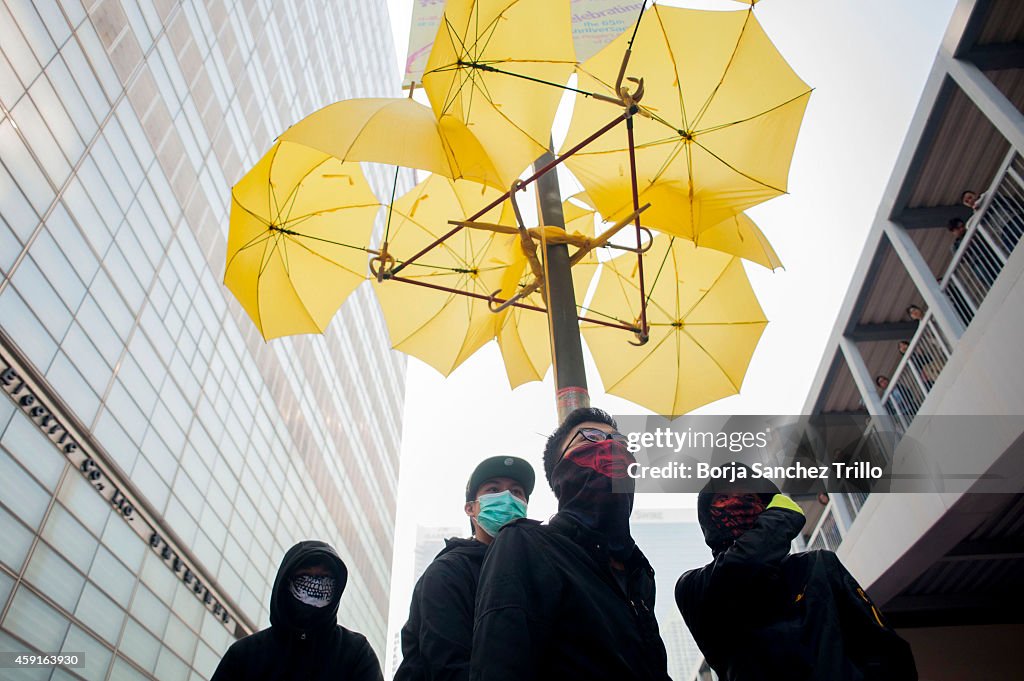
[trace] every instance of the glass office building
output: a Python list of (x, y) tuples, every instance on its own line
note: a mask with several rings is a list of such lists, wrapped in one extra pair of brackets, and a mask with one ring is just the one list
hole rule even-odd
[[(347, 97), (397, 95), (398, 77), (385, 4), (360, 0), (330, 2), (187, 0), (1, 0), (0, 5), (0, 350), (0, 628), (0, 651), (85, 652), (86, 666), (66, 669), (0, 669), (0, 678), (197, 679), (210, 677), (223, 651), (237, 637), (267, 625), (270, 587), (283, 553), (297, 540), (319, 537), (335, 545), (351, 571), (338, 619), (366, 636), (384, 658), (405, 363), (392, 351), (375, 302), (367, 289), (352, 295), (324, 337), (297, 337), (265, 343), (223, 284), (229, 189), (288, 125), (325, 104)], [(392, 179), (371, 168), (370, 182), (383, 193)]]

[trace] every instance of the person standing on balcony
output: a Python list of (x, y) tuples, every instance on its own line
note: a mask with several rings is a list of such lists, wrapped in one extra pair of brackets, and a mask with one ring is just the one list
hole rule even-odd
[[(961, 260), (967, 263), (976, 281), (972, 287), (980, 292), (987, 293), (993, 284), (1001, 268), (1001, 264), (992, 248), (982, 234), (976, 234), (967, 244)], [(953, 218), (948, 223), (948, 229), (955, 239), (951, 245), (951, 254), (956, 255), (965, 239), (968, 230), (965, 222), (958, 218)]]
[(530, 463), (518, 457), (496, 456), (484, 460), (475, 468), (467, 484), (464, 511), (469, 518), (473, 538), (447, 538), (444, 548), (426, 569), (414, 588), (409, 617), (401, 632), (403, 660), (394, 677), (395, 681), (468, 681), (473, 634), (475, 600), (481, 568), (488, 549), (501, 528), (509, 522), (526, 517), (527, 503), (535, 484), (535, 473)]
[(832, 551), (819, 550), (790, 554), (791, 544), (806, 523), (802, 508), (782, 493), (770, 480), (746, 478), (731, 483), (713, 479), (698, 496), (698, 520), (714, 557), (710, 564), (682, 575), (675, 586), (676, 602), (705, 659), (723, 681), (761, 681), (769, 678), (791, 681), (916, 681), (917, 671), (909, 645), (887, 626), (878, 610)]
[[(987, 221), (994, 226), (1001, 225), (1000, 236), (1007, 253), (1011, 253), (1024, 233), (1024, 218), (1021, 207), (1016, 200), (1003, 196), (997, 191), (990, 204), (989, 212), (993, 213), (993, 217)], [(961, 196), (961, 203), (976, 212), (986, 203), (987, 193), (979, 194), (972, 190), (965, 190)]]

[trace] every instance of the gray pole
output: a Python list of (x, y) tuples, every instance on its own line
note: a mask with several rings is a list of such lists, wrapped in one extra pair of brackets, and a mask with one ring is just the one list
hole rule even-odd
[[(552, 360), (556, 391), (556, 403), (559, 422), (563, 421), (570, 412), (577, 408), (590, 406), (574, 292), (567, 244), (548, 245), (545, 253), (547, 301)], [(553, 169), (537, 179), (537, 197), (542, 225), (564, 228), (564, 219), (557, 170)], [(550, 150), (533, 163), (536, 170), (555, 160)]]

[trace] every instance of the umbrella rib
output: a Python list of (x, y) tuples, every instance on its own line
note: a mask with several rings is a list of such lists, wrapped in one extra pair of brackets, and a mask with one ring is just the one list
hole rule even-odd
[(687, 172), (688, 200), (688, 208), (690, 215), (690, 223), (695, 243), (697, 242), (698, 236), (696, 226), (696, 217), (694, 213), (694, 198), (695, 194), (692, 149), (688, 143), (685, 147)]
[(733, 388), (737, 394), (740, 392), (740, 386), (737, 386), (730, 375), (716, 358), (711, 354), (707, 348), (684, 329), (681, 329), (681, 332), (686, 334), (694, 343), (712, 362), (720, 370), (722, 374)]
[(397, 343), (393, 343), (393, 347), (408, 340), (423, 330), (441, 315), (454, 298), (456, 294), (450, 292), (447, 297), (438, 309), (438, 310), (425, 319), (422, 323), (412, 330)]
[[(326, 256), (295, 239), (290, 240), (291, 244), (303, 249), (313, 256), (336, 267), (361, 277), (366, 277), (365, 272), (361, 273), (353, 270), (349, 267)], [(286, 260), (286, 271), (290, 268)]]
[(721, 87), (738, 52), (741, 42), (746, 31), (751, 18), (753, 16), (752, 7), (747, 13), (730, 57), (723, 70), (720, 78), (718, 82), (699, 111), (694, 121), (693, 127), (697, 126), (709, 108), (713, 99)]
[(291, 219), (290, 215), (297, 201), (299, 189), (300, 189), (304, 180), (327, 163), (331, 161), (337, 161), (335, 157), (325, 154), (323, 159), (303, 173), (298, 182), (296, 182), (289, 192), (285, 199), (285, 203), (289, 205), (286, 216), (281, 221), (281, 206), (278, 207), (277, 220), (278, 224), (287, 224)]
[(654, 346), (650, 348), (646, 355), (638, 362), (634, 368), (628, 371), (611, 386), (606, 388), (606, 392), (610, 392), (634, 373), (652, 357), (656, 352), (673, 334), (666, 334), (663, 338), (656, 342)]
[(679, 318), (684, 319), (695, 310), (718, 283), (732, 264), (732, 263), (738, 259), (734, 255), (719, 272), (716, 276), (714, 280), (707, 288), (703, 289), (703, 293)]
[[(419, 228), (436, 242), (438, 238), (427, 225), (411, 217), (400, 211), (397, 213), (406, 220)], [(446, 242), (442, 242), (436, 245), (445, 249), (455, 258), (459, 260), (467, 269), (471, 269), (469, 262), (460, 254)], [(411, 264), (417, 264), (419, 261), (415, 261)]]
[[(676, 82), (676, 88), (683, 129), (687, 128), (687, 121), (686, 108), (682, 91), (682, 85), (683, 79), (680, 77), (678, 65), (668, 34), (658, 10), (658, 5), (654, 5), (654, 9), (665, 45), (668, 52)], [(657, 120), (679, 131), (679, 129), (659, 117)]]
[(809, 95), (813, 89), (809, 89), (786, 101), (772, 107), (764, 111), (749, 117), (728, 123), (724, 123), (709, 128), (694, 132), (694, 135), (704, 135), (715, 132), (722, 129), (751, 121), (774, 112), (791, 104)]
[[(502, 111), (498, 107), (494, 107), (497, 114), (502, 118), (511, 126), (517, 130), (527, 138), (532, 141), (544, 150), (547, 151), (547, 143), (542, 143), (534, 138), (522, 128), (513, 121)], [(483, 94), (489, 103), (494, 104), (493, 100)]]
[(342, 206), (315, 211), (288, 220), (279, 224), (281, 228), (286, 225), (295, 226), (312, 218), (330, 214), (346, 210), (369, 208), (374, 207), (379, 208), (381, 204), (372, 201), (371, 203), (357, 204)]
[(264, 336), (262, 326), (261, 292), (260, 281), (265, 270), (269, 262), (269, 258), (267, 252), (270, 243), (264, 245), (264, 250), (262, 255), (259, 269), (256, 278), (256, 289), (255, 293), (256, 301), (256, 315), (258, 318), (257, 324), (261, 332)]
[(268, 164), (268, 170), (266, 179), (267, 203), (267, 214), (272, 216), (277, 215), (276, 196), (273, 190), (273, 183), (271, 179), (271, 171), (278, 152), (280, 149), (280, 143), (273, 148), (273, 154)]
[(227, 267), (230, 267), (231, 263), (238, 254), (242, 251), (257, 245), (261, 242), (273, 236), (273, 232), (268, 231), (260, 233), (238, 248), (232, 256), (232, 257), (228, 262)]
[(719, 156), (695, 139), (693, 144), (696, 144), (719, 161), (724, 165), (738, 174), (761, 186), (778, 192), (785, 195), (786, 190), (772, 185), (756, 178), (740, 170)]
[(647, 304), (650, 305), (653, 294), (662, 273), (675, 240), (675, 237), (672, 237), (669, 242), (668, 247), (666, 250), (653, 281), (652, 281), (650, 289), (647, 296)]

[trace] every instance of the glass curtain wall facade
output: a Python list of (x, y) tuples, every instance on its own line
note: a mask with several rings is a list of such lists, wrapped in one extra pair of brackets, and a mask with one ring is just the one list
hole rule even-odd
[[(334, 544), (351, 571), (339, 615), (340, 623), (362, 632), (384, 660), (405, 369), (404, 359), (392, 351), (373, 296), (364, 287), (351, 297), (323, 337), (298, 337), (265, 343), (223, 284), (229, 189), (288, 125), (323, 105), (346, 97), (399, 95), (385, 2), (341, 0), (335, 2), (192, 0), (0, 0), (0, 384), (0, 650), (85, 652), (86, 667), (55, 670), (0, 669), (1, 678), (207, 679), (233, 639), (268, 625), (269, 591), (282, 555), (295, 541), (316, 537)], [(371, 184), (384, 196), (394, 179), (383, 169), (368, 169)]]

